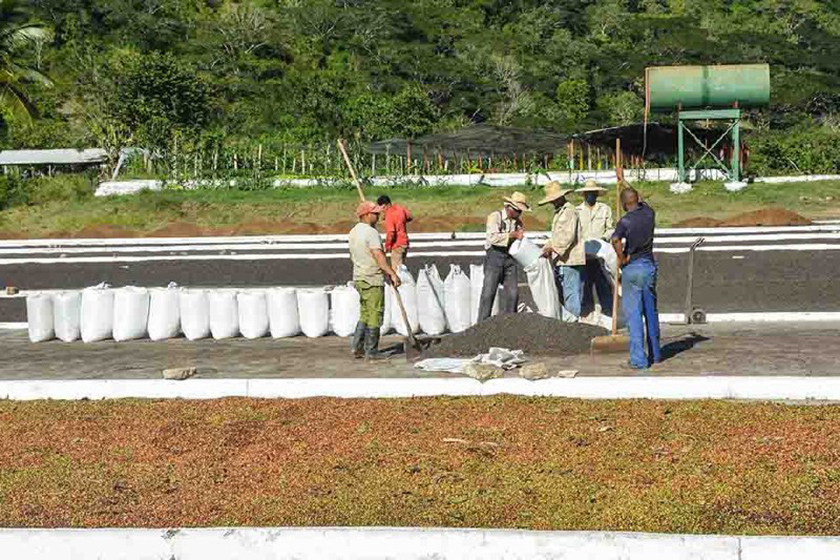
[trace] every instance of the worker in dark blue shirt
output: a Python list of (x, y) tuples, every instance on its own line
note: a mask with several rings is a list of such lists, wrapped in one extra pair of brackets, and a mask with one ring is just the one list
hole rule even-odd
[[(660, 329), (658, 316), (656, 286), (658, 265), (654, 259), (653, 246), (655, 223), (655, 212), (650, 206), (639, 200), (638, 192), (632, 188), (625, 188), (621, 194), (621, 201), (626, 214), (620, 219), (612, 236), (612, 244), (616, 252), (621, 268), (622, 306), (630, 337), (630, 367), (641, 370), (661, 361), (660, 340)], [(645, 353), (645, 340), (647, 344), (647, 357)]]

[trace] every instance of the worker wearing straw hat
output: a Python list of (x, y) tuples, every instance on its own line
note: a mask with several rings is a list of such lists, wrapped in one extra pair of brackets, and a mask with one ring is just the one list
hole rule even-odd
[[(597, 201), (600, 195), (604, 194), (608, 191), (601, 187), (593, 180), (587, 180), (583, 187), (574, 192), (584, 195), (584, 202), (577, 207), (578, 212), (582, 226), (585, 241), (597, 240), (609, 242), (613, 229), (612, 211), (609, 205)], [(581, 315), (587, 315), (594, 309), (593, 290), (597, 293), (602, 312), (606, 316), (612, 316), (612, 286), (600, 260), (593, 254), (587, 253), (583, 279), (583, 291), (581, 307)]]
[(518, 305), (518, 275), (516, 264), (509, 251), (511, 245), (514, 241), (522, 238), (524, 233), (521, 217), (523, 212), (531, 212), (526, 195), (520, 192), (515, 192), (509, 197), (505, 197), (503, 209), (492, 213), (487, 217), (486, 226), (484, 277), (478, 315), (479, 322), (490, 318), (499, 284), (503, 286), (501, 306), (502, 313), (515, 313)]
[(562, 293), (560, 300), (566, 310), (577, 318), (580, 317), (582, 288), (581, 283), (585, 262), (585, 247), (581, 223), (576, 209), (565, 197), (574, 190), (562, 187), (558, 181), (552, 181), (545, 186), (545, 197), (539, 202), (540, 206), (551, 203), (554, 207), (555, 211), (552, 223), (550, 240), (543, 247), (543, 257), (552, 259), (555, 266), (555, 275), (558, 288)]

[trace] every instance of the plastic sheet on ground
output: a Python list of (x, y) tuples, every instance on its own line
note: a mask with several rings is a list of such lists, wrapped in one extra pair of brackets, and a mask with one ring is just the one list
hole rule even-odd
[(445, 372), (462, 374), (469, 363), (495, 366), (505, 370), (515, 369), (525, 362), (523, 350), (512, 350), (494, 347), (489, 349), (488, 353), (479, 355), (471, 359), (451, 358), (429, 358), (417, 362), (414, 367), (427, 372)]

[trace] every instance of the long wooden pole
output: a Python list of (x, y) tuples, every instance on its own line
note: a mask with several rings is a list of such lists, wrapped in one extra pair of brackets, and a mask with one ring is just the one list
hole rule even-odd
[[(616, 171), (616, 207), (615, 222), (617, 223), (621, 216), (621, 185), (623, 178), (623, 173), (621, 169), (621, 148), (620, 139), (616, 138), (616, 145), (615, 159)], [(620, 279), (620, 264), (616, 263), (614, 292), (613, 295), (613, 306), (611, 332), (612, 335), (617, 335), (618, 329), (619, 293)]]
[(343, 139), (338, 139), (337, 144), (356, 187), (362, 203), (366, 200), (364, 194), (363, 189), (348, 155), (345, 147)]

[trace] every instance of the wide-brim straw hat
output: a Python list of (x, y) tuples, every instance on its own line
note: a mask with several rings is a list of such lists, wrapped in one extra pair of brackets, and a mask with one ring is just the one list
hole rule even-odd
[(575, 192), (583, 194), (590, 192), (595, 192), (599, 194), (605, 194), (609, 191), (599, 185), (596, 181), (592, 180), (587, 180), (582, 188), (576, 190)]
[(526, 195), (518, 191), (513, 193), (510, 197), (504, 197), (503, 201), (507, 204), (511, 205), (517, 209), (521, 212), (530, 212), (531, 210), (528, 200)]
[(545, 185), (544, 189), (545, 197), (537, 204), (541, 206), (547, 204), (567, 195), (575, 191), (569, 188), (565, 188), (557, 181), (552, 181)]

